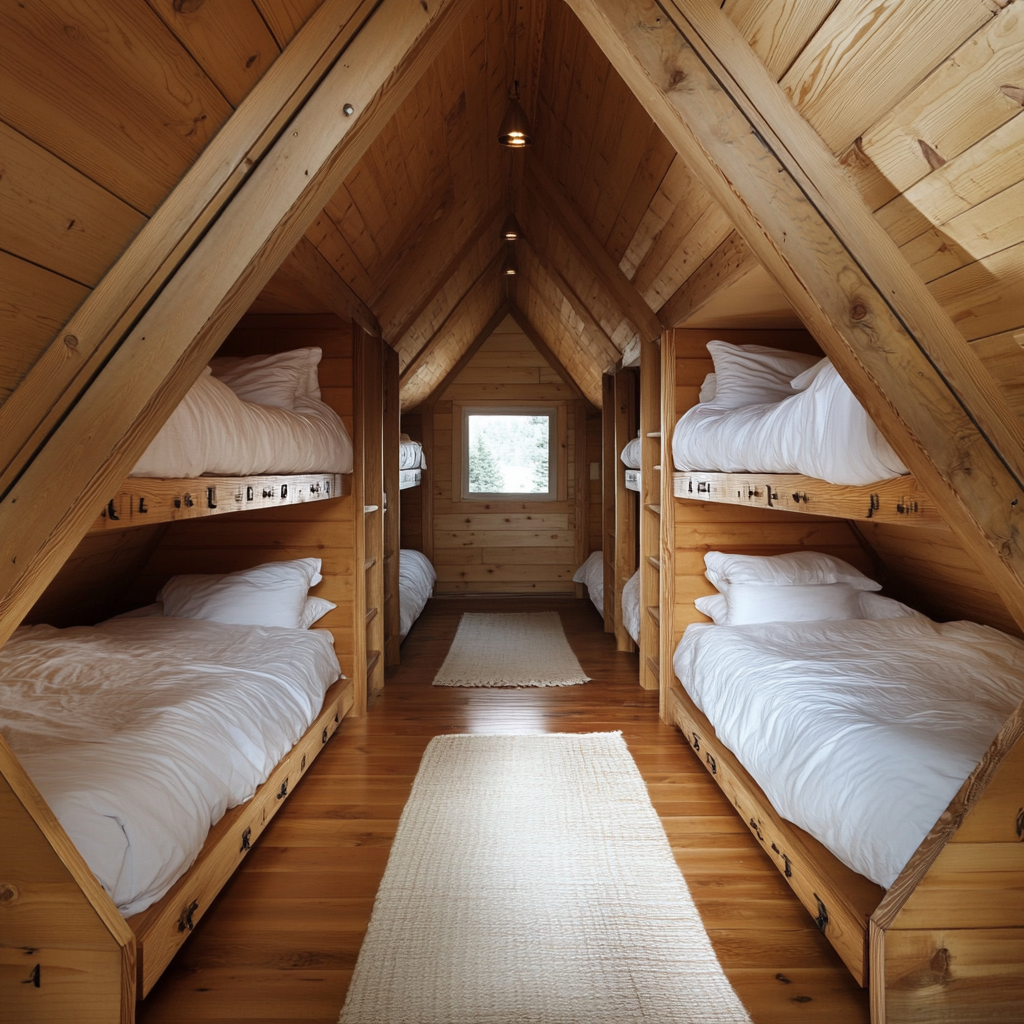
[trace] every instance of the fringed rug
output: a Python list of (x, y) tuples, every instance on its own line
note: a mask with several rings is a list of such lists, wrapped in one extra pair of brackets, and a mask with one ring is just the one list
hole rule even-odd
[(746, 1024), (751, 1021), (718, 963), (640, 775), (619, 733), (497, 736), (471, 735), (436, 737), (428, 746), (402, 817), (340, 1019), (341, 1024)]
[(535, 613), (466, 613), (462, 616), (453, 642), (444, 663), (432, 683), (437, 686), (488, 687), (528, 687), (577, 685), (588, 681), (565, 636), (557, 612)]

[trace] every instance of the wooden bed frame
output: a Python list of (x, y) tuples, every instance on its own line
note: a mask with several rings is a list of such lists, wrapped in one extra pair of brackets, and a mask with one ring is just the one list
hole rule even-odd
[(255, 842), (353, 706), (353, 682), (341, 679), (329, 689), (318, 717), (248, 802), (228, 811), (210, 832), (195, 862), (158, 903), (125, 921), (5, 742), (0, 737), (0, 823), (11, 858), (0, 881), (0, 903), (4, 935), (0, 966), (6, 1009), (16, 1021), (67, 1021), (130, 1024), (135, 1018), (135, 1002), (148, 992)]
[[(856, 545), (849, 521), (870, 520), (930, 527), (943, 525), (934, 506), (909, 477), (866, 488), (838, 487), (804, 477), (763, 474), (665, 473), (661, 501), (676, 514), (663, 516), (661, 619), (665, 624), (661, 650), (662, 719), (676, 726), (862, 986), (869, 987), (872, 1024), (950, 1024), (1018, 1021), (1024, 996), (1024, 706), (1018, 707), (889, 890), (885, 890), (847, 868), (818, 842), (779, 815), (733, 754), (720, 741), (673, 674), (671, 656), (688, 622), (706, 621), (692, 606), (690, 589), (677, 600), (677, 589), (695, 587), (695, 563), (711, 548), (767, 554), (806, 546), (835, 551), (845, 527)], [(671, 432), (680, 414), (696, 401), (696, 391), (710, 364), (698, 351), (709, 338), (796, 348), (777, 332), (670, 330), (662, 337), (662, 464), (671, 465)], [(695, 532), (692, 508), (704, 513), (717, 507), (724, 522)], [(814, 517), (801, 531), (799, 519)]]

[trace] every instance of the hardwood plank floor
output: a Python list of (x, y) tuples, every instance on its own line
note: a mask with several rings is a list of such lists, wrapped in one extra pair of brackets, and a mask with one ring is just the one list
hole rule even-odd
[[(859, 988), (676, 730), (658, 721), (656, 693), (637, 686), (637, 655), (618, 653), (588, 600), (530, 598), (511, 600), (431, 600), (402, 648), (402, 665), (388, 672), (385, 689), (364, 719), (348, 720), (319, 757), (146, 1001), (138, 1007), (140, 1024), (227, 1021), (332, 1024), (337, 1020), (400, 815), (425, 747), (436, 734), (512, 730), (582, 732), (621, 730), (646, 782), (724, 969), (757, 1024), (868, 1024), (867, 994)], [(573, 649), (592, 681), (584, 686), (504, 690), (431, 687), (464, 610), (558, 610)]]

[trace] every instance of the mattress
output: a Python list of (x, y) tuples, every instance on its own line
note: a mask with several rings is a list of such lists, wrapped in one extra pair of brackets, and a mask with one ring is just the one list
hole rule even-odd
[(725, 744), (748, 770), (779, 813), (817, 838), (848, 866), (888, 889), (1024, 696), (1024, 643), (990, 628), (969, 622), (935, 623), (921, 616), (879, 620), (852, 620), (736, 626), (689, 625), (672, 660), (677, 677)]
[(205, 474), (237, 476), (315, 472), (351, 473), (353, 468), (352, 444), (342, 420), (328, 405), (310, 396), (296, 397), (294, 410), (248, 402), (239, 398), (228, 386), (207, 372), (193, 385), (132, 470), (132, 477), (190, 478)]
[(641, 470), (641, 439), (638, 437), (629, 441), (624, 447), (619, 458), (627, 468)]
[(423, 455), (421, 443), (412, 440), (406, 435), (402, 435), (399, 447), (399, 470), (426, 469), (425, 459)]
[(341, 675), (329, 631), (224, 625), (212, 622), (153, 616), (115, 620), (93, 627), (58, 629), (43, 625), (18, 629), (0, 652), (0, 731), (121, 913), (127, 917), (155, 903), (193, 862), (209, 831), (226, 810), (249, 799), (316, 718), (328, 687)]
[(721, 409), (713, 401), (690, 408), (679, 420), (673, 432), (672, 449), (675, 469), (732, 472), (797, 473), (837, 484), (864, 485), (906, 474), (907, 470), (830, 362), (825, 362), (806, 389), (782, 401)]
[(603, 551), (595, 551), (590, 554), (587, 559), (575, 572), (572, 578), (574, 582), (586, 585), (591, 600), (598, 612), (603, 616), (604, 612), (603, 594), (604, 590), (604, 574)]
[(635, 642), (639, 643), (641, 616), (640, 581), (640, 573), (638, 569), (630, 578), (623, 587), (622, 594), (622, 606), (623, 622), (629, 634)]
[(399, 560), (399, 598), (400, 630), (402, 638), (406, 636), (431, 596), (436, 577), (436, 571), (427, 557), (419, 551), (410, 549), (401, 549)]

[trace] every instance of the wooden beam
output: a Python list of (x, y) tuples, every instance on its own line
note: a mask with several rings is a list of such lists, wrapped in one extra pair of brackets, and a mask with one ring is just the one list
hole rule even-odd
[(623, 273), (592, 232), (587, 224), (538, 162), (534, 161), (528, 165), (526, 181), (530, 193), (575, 249), (584, 265), (588, 266), (596, 278), (641, 334), (645, 334), (651, 339), (660, 337), (663, 325), (633, 284)]
[(545, 359), (578, 398), (588, 403), (589, 407), (594, 407), (583, 391), (569, 372), (543, 339), (525, 313), (513, 303), (510, 310), (512, 317)]
[[(583, 323), (587, 335), (597, 347), (603, 350), (606, 361), (600, 368), (602, 373), (611, 369), (621, 357), (621, 352), (592, 313), (586, 303), (566, 280), (547, 252), (539, 250), (523, 236), (516, 244), (534, 256), (572, 307), (574, 311)], [(586, 352), (589, 359), (593, 353)]]
[(862, 202), (821, 139), (801, 117), (724, 14), (710, 0), (656, 5), (646, 0), (569, 0), (570, 4), (665, 135), (724, 209), (920, 484), (1018, 620), (1024, 625), (1024, 430), (989, 375), (969, 351), (957, 329)]
[(658, 315), (667, 328), (681, 326), (720, 292), (739, 281), (759, 265), (757, 258), (737, 232), (733, 231), (676, 291), (660, 309)]
[(474, 339), (471, 344), (438, 385), (431, 393), (422, 405), (426, 407), (423, 416), (432, 416), (434, 405), (447, 388), (457, 377), (483, 344), (493, 333), (510, 312), (510, 307), (507, 301), (503, 301)]
[(465, 312), (465, 303), (485, 277), (498, 272), (503, 255), (499, 250), (492, 258), (463, 293), (439, 326), (410, 361), (400, 375), (400, 385), (404, 385), (430, 357), (437, 347), (445, 337), (452, 323)]
[[(454, 255), (444, 260), (445, 255), (450, 252), (451, 237), (445, 229), (447, 223), (438, 226), (431, 236), (429, 248), (424, 255), (423, 250), (411, 249), (400, 266), (416, 263), (418, 269), (426, 266), (430, 270), (422, 282), (423, 286), (418, 299), (406, 310), (388, 342), (397, 350), (406, 335), (442, 288), (451, 278), (472, 250), (487, 233), (493, 231), (494, 237), (498, 238), (504, 213), (504, 203), (500, 202), (495, 204), (479, 219), (463, 244)], [(375, 303), (378, 309), (387, 310), (389, 303), (389, 295), (385, 294)], [(385, 317), (385, 329), (390, 319), (382, 312)]]
[(303, 236), (283, 264), (280, 272), (296, 280), (311, 294), (344, 320), (357, 322), (370, 336), (382, 337), (380, 325), (372, 312), (307, 236)]
[[(104, 330), (101, 347), (91, 331), (83, 332), (92, 353), (102, 347), (109, 358), (91, 367), (96, 375), (90, 384), (76, 376), (74, 395), (47, 396), (41, 414), (45, 419), (59, 396), (65, 415), (39, 449), (21, 449), (17, 469), (22, 470), (0, 504), (0, 642), (6, 639), (87, 530), (97, 509), (114, 492), (228, 333), (298, 241), (308, 225), (363, 154), (442, 47), (468, 5), (468, 0), (439, 0), (426, 11), (416, 0), (381, 0), (351, 34), (342, 59), (334, 60), (300, 109), (292, 112), (229, 201), (217, 181), (187, 179), (182, 185), (189, 193), (211, 187), (220, 205), (218, 215), (138, 315), (139, 288), (105, 293), (102, 307), (118, 337)], [(264, 109), (266, 130), (279, 126), (279, 104)], [(73, 357), (83, 338), (61, 345)], [(353, 107), (352, 116), (338, 116), (344, 104)], [(134, 246), (120, 260), (133, 264)], [(138, 287), (132, 266), (123, 273)]]

